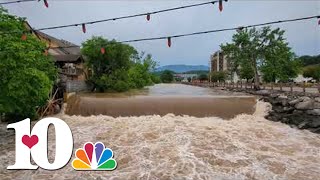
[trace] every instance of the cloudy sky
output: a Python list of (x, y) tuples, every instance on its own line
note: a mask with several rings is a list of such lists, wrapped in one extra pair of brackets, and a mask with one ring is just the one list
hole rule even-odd
[[(213, 5), (207, 5), (152, 15), (149, 22), (146, 21), (146, 17), (139, 17), (114, 21), (91, 25), (87, 25), (87, 34), (83, 34), (80, 27), (72, 27), (68, 28), (43, 31), (46, 33), (61, 39), (67, 40), (79, 45), (87, 39), (93, 36), (102, 36), (109, 39), (115, 39), (119, 41), (151, 37), (167, 36), (202, 31), (234, 27), (272, 21), (303, 17), (316, 15), (320, 15), (320, 1), (296, 0), (287, 1), (283, 0), (229, 0), (224, 6), (223, 12), (219, 12), (217, 4)], [(195, 1), (183, 0), (151, 0), (147, 1), (135, 0), (126, 1), (94, 0), (48, 0), (49, 4), (49, 8), (45, 8), (42, 2), (31, 2), (8, 5), (4, 6), (11, 13), (26, 18), (35, 29), (51, 26), (70, 24), (116, 17), (147, 12), (208, 1), (202, 0)], [(153, 55), (154, 59), (162, 65), (175, 64), (208, 65), (210, 54), (218, 50), (221, 43), (229, 42), (234, 31), (216, 33), (193, 36), (172, 39), (172, 46), (168, 49), (166, 40), (161, 40), (129, 43), (140, 51), (144, 51)], [(286, 30), (287, 41), (297, 55), (313, 55), (320, 54), (320, 27), (317, 22), (317, 18), (311, 20), (275, 25), (272, 27), (279, 27)], [(10, 0), (0, 0), (0, 2), (5, 2)]]

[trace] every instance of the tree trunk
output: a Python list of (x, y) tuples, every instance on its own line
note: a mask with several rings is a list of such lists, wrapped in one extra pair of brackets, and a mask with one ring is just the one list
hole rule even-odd
[(256, 58), (253, 58), (252, 61), (254, 72), (254, 89), (256, 90), (260, 90), (260, 81), (258, 73)]

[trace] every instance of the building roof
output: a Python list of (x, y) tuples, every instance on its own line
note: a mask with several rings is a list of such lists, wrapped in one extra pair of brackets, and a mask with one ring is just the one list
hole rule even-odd
[(59, 46), (51, 48), (49, 49), (56, 52), (51, 54), (68, 55), (66, 54), (80, 55), (80, 46), (77, 45), (65, 40), (59, 39), (56, 38), (40, 31), (35, 31), (36, 35), (41, 37), (44, 39), (48, 40), (49, 42), (53, 42)]
[(56, 54), (61, 54), (59, 55), (67, 54), (80, 55), (80, 46), (79, 46), (68, 41), (62, 39), (58, 39), (54, 37), (40, 31), (35, 31), (36, 35), (42, 37), (44, 39), (48, 40), (49, 42), (53, 42), (58, 45), (58, 47), (54, 47), (50, 48), (52, 50), (56, 52)]
[[(33, 31), (34, 34), (41, 40), (45, 40), (47, 43), (49, 47), (49, 54), (53, 56), (54, 60), (57, 62), (74, 62), (80, 59), (83, 60), (82, 56), (81, 58), (80, 46), (77, 45), (68, 41), (62, 39), (58, 39), (52, 36), (47, 34), (40, 31)], [(28, 22), (24, 22), (27, 29), (32, 30), (32, 28)], [(52, 45), (50, 44), (54, 44), (54, 46)]]

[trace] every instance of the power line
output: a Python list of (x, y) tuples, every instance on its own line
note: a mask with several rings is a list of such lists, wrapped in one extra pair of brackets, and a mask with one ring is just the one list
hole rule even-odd
[(234, 27), (228, 28), (220, 29), (205, 31), (196, 32), (184, 34), (168, 36), (158, 37), (148, 38), (136, 39), (132, 40), (122, 41), (122, 43), (134, 42), (145, 41), (153, 40), (166, 39), (169, 37), (174, 38), (187, 36), (191, 36), (195, 35), (212, 33), (226, 31), (236, 30), (246, 28), (258, 27), (263, 26), (274, 24), (284, 23), (289, 22), (300, 21), (317, 18), (320, 18), (320, 15), (316, 16), (312, 16), (299, 18), (282, 20), (278, 21), (274, 21), (263, 23), (255, 24), (251, 25)]
[[(143, 13), (131, 15), (117, 17), (99, 20), (83, 22), (73, 24), (61, 25), (57, 26), (47, 27), (36, 29), (33, 30), (35, 31), (39, 31), (57, 29), (64, 28), (68, 27), (81, 26), (85, 28), (85, 25), (100, 23), (105, 22), (131, 18), (142, 16), (147, 16), (147, 20), (149, 21), (151, 15), (161, 13), (170, 11), (174, 11), (182, 9), (194, 7), (201, 6), (209, 4), (214, 4), (217, 2), (219, 2), (219, 7), (221, 3), (221, 7), (223, 1), (227, 2), (229, 0), (214, 0), (216, 1), (212, 1), (194, 4), (182, 6), (155, 11)], [(10, 31), (6, 32), (2, 32), (1, 34), (14, 33), (21, 33), (21, 30), (20, 32), (16, 31)], [(22, 0), (19, 2), (32, 1), (36, 1), (34, 0), (28, 0), (22, 1)], [(15, 1), (16, 3), (19, 1)], [(221, 8), (220, 11), (222, 10)]]
[[(134, 42), (147, 41), (165, 39), (169, 39), (170, 37), (170, 42), (172, 38), (176, 38), (181, 37), (198, 35), (203, 34), (213, 33), (220, 32), (243, 29), (246, 28), (250, 28), (264, 26), (275, 24), (285, 23), (290, 22), (302, 21), (316, 18), (320, 19), (320, 15), (316, 15), (318, 16), (312, 16), (297, 18), (293, 19), (289, 19), (274, 21), (262, 23), (254, 24), (250, 25), (233, 27), (229, 28), (220, 29), (205, 31), (196, 32), (184, 34), (175, 35), (167, 36), (156, 37), (148, 38), (137, 39), (122, 41), (119, 42), (121, 43), (125, 43)], [(50, 49), (71, 48), (78, 47), (80, 46), (71, 45), (73, 46), (57, 47), (47, 47)]]
[(5, 5), (12, 4), (21, 3), (28, 2), (39, 1), (37, 0), (18, 0), (16, 1), (11, 1), (5, 2), (1, 2), (0, 5)]

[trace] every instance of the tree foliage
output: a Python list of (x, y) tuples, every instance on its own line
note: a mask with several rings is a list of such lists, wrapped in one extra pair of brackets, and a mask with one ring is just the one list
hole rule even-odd
[[(279, 80), (285, 81), (296, 76), (299, 71), (299, 64), (296, 60), (294, 55), (291, 50), (284, 38), (284, 31), (279, 29), (280, 28), (272, 29), (269, 27), (264, 27), (260, 29), (253, 28), (249, 29), (246, 28), (238, 31), (233, 36), (232, 43), (226, 43), (225, 45), (221, 44), (221, 48), (231, 61), (232, 66), (234, 71), (240, 69), (240, 77), (248, 79), (253, 74), (254, 81), (255, 85), (255, 89), (260, 89), (259, 84), (260, 84), (259, 71), (260, 70), (264, 76), (264, 80), (268, 81), (272, 81)], [(241, 68), (243, 69), (241, 74)]]
[(319, 83), (320, 81), (320, 65), (316, 66), (309, 66), (305, 67), (303, 71), (303, 75), (304, 77), (308, 77), (313, 78), (313, 79), (318, 81)]
[(320, 53), (319, 55), (311, 56), (306, 55), (304, 56), (300, 56), (299, 58), (301, 61), (303, 66), (314, 65), (320, 65)]
[(208, 80), (208, 75), (206, 74), (200, 74), (198, 78), (200, 81), (204, 81)]
[[(85, 57), (86, 61), (86, 65), (90, 72), (88, 76), (88, 81), (93, 84), (94, 88), (97, 92), (114, 91), (120, 92), (128, 90), (132, 88), (141, 88), (145, 86), (153, 83), (153, 79), (155, 79), (150, 72), (153, 71), (156, 66), (156, 62), (152, 60), (152, 56), (148, 54), (145, 57), (143, 52), (140, 56), (135, 48), (129, 45), (117, 42), (114, 40), (110, 41), (101, 37), (94, 37), (81, 44), (83, 45), (82, 52)], [(103, 54), (100, 52), (101, 48), (105, 48), (105, 53)]]
[(219, 82), (217, 81), (221, 82), (224, 82), (226, 79), (226, 72), (222, 71), (213, 71), (215, 72), (211, 72), (210, 77), (211, 75), (211, 81), (214, 82)]
[(160, 78), (163, 83), (171, 83), (174, 79), (174, 73), (172, 71), (168, 70), (165, 70), (161, 73)]
[(246, 79), (247, 81), (254, 78), (254, 71), (252, 67), (252, 65), (251, 67), (248, 61), (244, 61), (241, 63), (240, 70), (239, 68), (238, 73), (241, 79)]
[[(0, 84), (0, 113), (4, 113), (11, 120), (20, 120), (28, 117), (33, 119), (36, 115), (36, 108), (45, 105), (46, 101), (57, 76), (57, 71), (51, 58), (43, 54), (46, 47), (45, 44), (29, 33), (26, 40), (21, 40), (22, 31), (23, 32), (27, 30), (24, 24), (24, 19), (8, 14), (6, 10), (0, 7), (0, 75), (1, 79)], [(1, 32), (15, 31), (18, 33), (3, 33)]]

